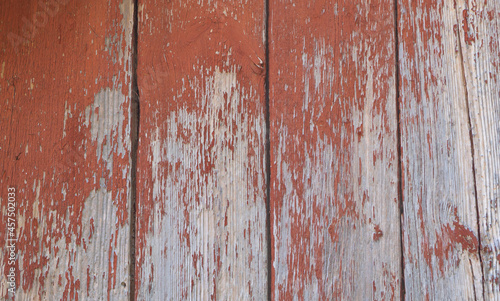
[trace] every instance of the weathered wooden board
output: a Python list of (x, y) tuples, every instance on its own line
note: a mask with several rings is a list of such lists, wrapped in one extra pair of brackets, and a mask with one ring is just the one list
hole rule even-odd
[(291, 300), (297, 297), (304, 300), (344, 300), (399, 299), (401, 288), (400, 218), (398, 200), (398, 164), (395, 59), (395, 28), (393, 1), (292, 1), (270, 0), (269, 5), (269, 57), (271, 176), (270, 184), (272, 257), (272, 296), (274, 300)]
[[(57, 0), (27, 1), (8, 0), (0, 2), (0, 127), (3, 131), (0, 135), (0, 239), (2, 243), (0, 254), (0, 300), (9, 298), (8, 285), (4, 277), (14, 266), (17, 289), (15, 293), (15, 300), (127, 300), (129, 291), (130, 145), (131, 41), (133, 6), (130, 0), (98, 1)], [(15, 266), (9, 263), (7, 219), (9, 187), (15, 188)]]
[(138, 158), (138, 179), (136, 258), (136, 295), (139, 300), (206, 300), (210, 299), (231, 300), (264, 300), (267, 293), (267, 259), (265, 195), (266, 180), (265, 165), (265, 99), (264, 2), (220, 1), (178, 1), (158, 2), (151, 0), (139, 0), (138, 85), (140, 93), (140, 128)]
[(463, 1), (457, 1), (456, 11), (458, 22), (456, 29), (460, 34), (460, 43), (465, 73), (465, 81), (472, 136), (478, 210), (481, 256), (483, 266), (484, 300), (500, 300), (500, 78), (500, 17), (500, 3), (496, 1)]
[[(398, 0), (400, 91), (400, 112), (401, 122), (403, 215), (404, 266), (406, 297), (410, 300), (460, 300), (483, 299), (481, 262), (479, 254), (479, 243), (473, 154), (469, 123), (468, 100), (476, 105), (478, 98), (471, 99), (465, 79), (462, 51), (464, 40), (458, 37), (467, 33), (467, 23), (462, 23), (463, 10), (455, 6), (453, 1), (428, 1)], [(475, 140), (478, 144), (484, 136)]]

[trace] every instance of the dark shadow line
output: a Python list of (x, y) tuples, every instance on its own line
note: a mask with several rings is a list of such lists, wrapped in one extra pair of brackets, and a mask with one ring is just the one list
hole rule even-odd
[(402, 154), (401, 131), (401, 109), (400, 88), (399, 45), (399, 36), (398, 4), (398, 0), (394, 0), (393, 9), (394, 7), (394, 20), (395, 30), (394, 34), (395, 40), (395, 69), (396, 103), (397, 133), (397, 152), (398, 164), (397, 169), (398, 185), (397, 189), (398, 189), (399, 218), (400, 238), (400, 250), (401, 254), (400, 259), (401, 274), (400, 295), (400, 300), (405, 300), (406, 289), (405, 288), (405, 266), (403, 228), (404, 207), (403, 204), (402, 176)]
[(138, 0), (133, 0), (133, 19), (132, 42), (132, 61), (131, 98), (130, 127), (131, 151), (130, 155), (131, 173), (131, 183), (130, 192), (131, 196), (130, 213), (130, 242), (129, 253), (130, 257), (129, 264), (129, 300), (135, 300), (136, 291), (135, 290), (135, 268), (136, 264), (135, 249), (136, 221), (136, 215), (137, 207), (136, 203), (137, 197), (137, 166), (138, 140), (140, 120), (139, 92), (137, 80), (137, 57), (138, 35)]
[(265, 149), (266, 180), (266, 231), (267, 253), (267, 300), (272, 300), (272, 259), (271, 218), (270, 187), (271, 179), (270, 156), (270, 95), (269, 88), (270, 90), (269, 75), (269, 17), (270, 13), (269, 8), (269, 0), (265, 0), (265, 120), (266, 126)]

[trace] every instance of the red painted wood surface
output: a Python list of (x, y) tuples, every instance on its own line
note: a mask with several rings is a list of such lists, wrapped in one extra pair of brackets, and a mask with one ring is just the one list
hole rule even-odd
[(397, 184), (398, 151), (397, 146), (394, 7), (392, 1), (291, 1), (270, 0), (269, 29), (271, 182), (272, 296), (273, 300), (311, 299), (336, 300), (399, 299), (401, 290), (400, 231)]
[[(500, 164), (499, 5), (492, 0), (421, 1), (409, 0), (343, 1), (171, 1), (139, 0), (135, 20), (133, 0), (87, 1), (65, 0), (0, 1), (0, 244), (0, 300), (9, 299), (9, 270), (14, 267), (17, 300), (266, 300), (422, 300), (495, 300), (500, 298), (500, 219), (499, 211)], [(133, 21), (138, 20), (137, 74), (133, 68)], [(135, 79), (140, 91), (140, 112), (131, 107)], [(140, 122), (137, 159), (134, 128)], [(10, 257), (11, 239), (15, 239), (14, 265)]]
[(267, 260), (265, 196), (266, 179), (265, 168), (265, 102), (264, 2), (218, 1), (174, 1), (157, 3), (151, 0), (140, 0), (139, 5), (138, 80), (141, 103), (138, 166), (137, 231), (136, 246), (136, 296), (138, 300), (178, 300), (183, 299), (264, 300), (267, 293)]
[(24, 1), (10, 0), (0, 2), (0, 126), (2, 130), (0, 137), (0, 240), (2, 244), (0, 255), (0, 299), (5, 300), (9, 297), (5, 277), (10, 269), (7, 237), (8, 187), (15, 187), (15, 236), (17, 240), (15, 254), (16, 300), (96, 300), (101, 299), (126, 300), (129, 287), (129, 260), (130, 128), (130, 107), (132, 1), (75, 1), (69, 0), (47, 1)]
[(399, 1), (400, 80), (402, 164), (402, 185), (404, 210), (403, 229), (406, 293), (409, 300), (416, 299), (439, 300), (445, 299), (462, 300), (491, 299), (483, 295), (483, 274), (481, 265), (478, 223), (477, 198), (484, 198), (476, 194), (476, 176), (474, 170), (474, 151), (471, 139), (484, 144), (481, 137), (472, 138), (470, 118), (476, 120), (477, 116), (471, 114), (468, 107), (481, 100), (476, 97), (470, 97), (470, 84), (466, 80), (467, 69), (465, 63), (468, 59), (463, 55), (465, 44), (469, 43), (468, 22), (461, 17), (466, 10), (461, 9), (451, 2), (420, 1)]

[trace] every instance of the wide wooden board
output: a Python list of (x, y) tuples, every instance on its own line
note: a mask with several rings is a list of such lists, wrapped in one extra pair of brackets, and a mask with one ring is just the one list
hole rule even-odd
[(270, 185), (272, 274), (272, 300), (338, 300), (372, 300), (399, 299), (401, 291), (400, 217), (398, 199), (398, 172), (394, 9), (392, 1), (295, 1), (269, 0), (269, 58), (271, 174)]
[(458, 20), (457, 29), (460, 34), (460, 42), (465, 73), (465, 81), (472, 136), (479, 224), (481, 256), (483, 268), (482, 280), (485, 300), (500, 300), (500, 294), (500, 77), (500, 4), (496, 1), (481, 1), (457, 1), (456, 11)]
[[(55, 1), (25, 1), (9, 0), (0, 2), (0, 129), (0, 233), (0, 272), (0, 300), (12, 298), (6, 278), (11, 267), (15, 267), (15, 300), (126, 300), (129, 294), (130, 206), (130, 149), (131, 49), (133, 4), (130, 0), (88, 1), (59, 0)], [(9, 237), (7, 229), (8, 197), (9, 188), (15, 189), (15, 237)], [(15, 239), (15, 264), (9, 264), (10, 250), (5, 247), (11, 244), (10, 238)]]
[(468, 69), (464, 63), (463, 49), (464, 45), (462, 17), (463, 11), (451, 1), (428, 1), (398, 0), (398, 9), (400, 88), (402, 163), (402, 186), (404, 210), (403, 226), (405, 287), (407, 300), (483, 300), (482, 268), (479, 252), (479, 235), (474, 166), (471, 130), (468, 106), (478, 101), (469, 96), (465, 75)]
[(140, 94), (140, 130), (138, 156), (138, 178), (136, 257), (136, 295), (139, 300), (265, 300), (267, 293), (267, 254), (265, 196), (266, 179), (265, 156), (265, 99), (264, 2), (220, 1), (179, 1), (159, 2), (151, 0), (139, 0), (138, 83)]

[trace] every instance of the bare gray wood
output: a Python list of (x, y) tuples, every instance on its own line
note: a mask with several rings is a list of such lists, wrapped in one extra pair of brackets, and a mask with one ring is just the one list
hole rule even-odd
[(462, 52), (463, 42), (460, 38), (462, 31), (461, 10), (452, 2), (400, 0), (398, 6), (400, 98), (401, 150), (402, 175), (404, 264), (406, 300), (483, 300), (482, 270), (479, 252), (479, 234), (476, 202), (473, 149), (471, 140), (468, 105), (469, 97)]
[(500, 3), (496, 1), (469, 1), (459, 0), (456, 7), (459, 24), (457, 29), (460, 34), (460, 42), (463, 59), (466, 89), (473, 145), (473, 150), (478, 209), (481, 255), (483, 268), (484, 294), (484, 300), (500, 300), (500, 78)]

